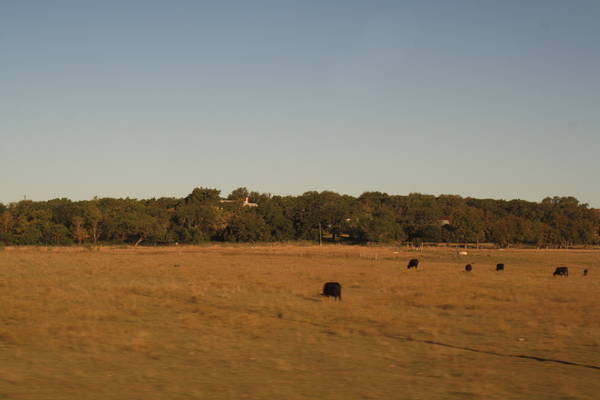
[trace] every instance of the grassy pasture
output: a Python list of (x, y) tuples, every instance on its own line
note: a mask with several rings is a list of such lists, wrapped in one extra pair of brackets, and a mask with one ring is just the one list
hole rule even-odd
[[(336, 246), (216, 246), (208, 247), (132, 248), (7, 248), (0, 253), (0, 399), (145, 399), (528, 399), (600, 399), (600, 368), (600, 339), (600, 252), (559, 250), (469, 250), (469, 256), (458, 257), (453, 249), (426, 249), (421, 253), (401, 249)], [(317, 296), (326, 281), (340, 281), (343, 286), (343, 302)], [(569, 265), (571, 277), (552, 277), (556, 265)], [(406, 270), (407, 260), (418, 255), (422, 262), (418, 270)], [(505, 272), (494, 272), (496, 262), (506, 263)], [(534, 360), (516, 356), (529, 356), (573, 363)], [(462, 271), (467, 262), (474, 264), (472, 273)], [(591, 272), (586, 278), (581, 275), (585, 267)]]

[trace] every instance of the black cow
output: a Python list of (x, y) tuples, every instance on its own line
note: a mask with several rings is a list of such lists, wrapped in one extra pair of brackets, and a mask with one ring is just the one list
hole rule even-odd
[(587, 276), (588, 274), (588, 269), (584, 269), (583, 274), (583, 276)]
[(557, 276), (557, 275), (561, 276), (565, 276), (568, 277), (568, 267), (564, 266), (560, 266), (556, 268), (553, 274), (553, 276)]
[(472, 266), (471, 264), (467, 264), (465, 267), (465, 271), (468, 272), (470, 272), (472, 270)]
[(322, 296), (333, 297), (335, 301), (336, 299), (340, 301), (342, 300), (342, 294), (341, 296), (342, 287), (340, 283), (336, 282), (328, 282), (324, 284)]
[(496, 265), (496, 271), (504, 271), (504, 264), (502, 263), (500, 263)]
[(419, 262), (419, 260), (417, 259), (411, 259), (408, 264), (407, 267), (409, 269), (414, 268), (418, 268)]

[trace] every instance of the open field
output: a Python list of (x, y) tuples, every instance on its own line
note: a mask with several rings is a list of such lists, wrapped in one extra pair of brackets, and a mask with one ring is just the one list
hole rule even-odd
[[(131, 248), (17, 248), (0, 251), (0, 399), (145, 399), (513, 399), (600, 399), (600, 251), (547, 250), (469, 250), (469, 256), (458, 257), (453, 249), (429, 249), (420, 253), (403, 249), (336, 246), (313, 247), (291, 246), (217, 246), (209, 247)], [(317, 296), (326, 281), (340, 281), (343, 286), (343, 302)], [(571, 269), (569, 278), (552, 277), (554, 267), (565, 264)], [(406, 270), (407, 259), (417, 256), (422, 260), (418, 270)], [(494, 272), (496, 262), (506, 263), (506, 272)], [(472, 273), (462, 272), (466, 262), (474, 263)], [(555, 360), (546, 362), (523, 356)], [(584, 267), (591, 272), (583, 278)]]

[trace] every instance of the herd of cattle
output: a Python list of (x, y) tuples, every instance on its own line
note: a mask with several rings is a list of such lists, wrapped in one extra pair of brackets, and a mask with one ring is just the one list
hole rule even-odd
[[(341, 293), (343, 288), (339, 282), (328, 282), (324, 284), (322, 296), (332, 297), (336, 300), (341, 301), (342, 297)], [(568, 271), (568, 267), (564, 266), (559, 266), (554, 270), (553, 276), (561, 276), (568, 277), (569, 273)], [(413, 268), (417, 269), (419, 265), (419, 259), (412, 259), (408, 261), (407, 269), (411, 270)], [(496, 265), (496, 271), (504, 271), (505, 267), (504, 263), (500, 263)], [(473, 268), (471, 264), (467, 264), (464, 268), (466, 272), (470, 272)], [(588, 269), (583, 269), (583, 276), (588, 276)]]

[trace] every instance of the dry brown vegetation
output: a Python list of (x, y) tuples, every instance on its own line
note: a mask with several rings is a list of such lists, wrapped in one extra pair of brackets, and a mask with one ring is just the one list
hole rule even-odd
[[(202, 247), (76, 249), (72, 248), (8, 248), (0, 253), (0, 399), (363, 399), (598, 399), (600, 393), (600, 357), (600, 314), (597, 307), (600, 290), (600, 251), (470, 250), (468, 256), (459, 258), (453, 249), (425, 249), (422, 254), (404, 249), (335, 246), (313, 247), (289, 246), (214, 246)], [(324, 282), (333, 280), (343, 283), (343, 302), (317, 296)], [(553, 268), (562, 264), (570, 266), (570, 278), (552, 277)], [(417, 270), (406, 270), (407, 260), (420, 254), (421, 264)], [(515, 357), (521, 355), (572, 362), (568, 364)], [(505, 272), (494, 272), (496, 262), (506, 263)], [(467, 261), (474, 265), (471, 274), (462, 270)], [(585, 267), (591, 272), (586, 278), (581, 275)]]

